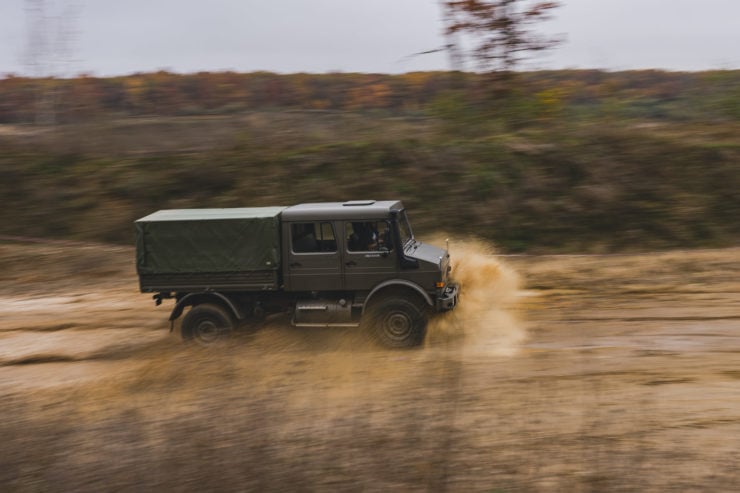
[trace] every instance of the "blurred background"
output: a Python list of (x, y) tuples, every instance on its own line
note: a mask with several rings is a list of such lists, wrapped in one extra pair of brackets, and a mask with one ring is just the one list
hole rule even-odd
[(208, 6), (198, 2), (96, 2), (52, 0), (10, 0), (0, 6), (0, 167), (3, 177), (0, 233), (131, 243), (131, 221), (157, 208), (256, 206), (365, 197), (401, 197), (416, 214), (415, 225), (422, 232), (444, 231), (482, 236), (508, 251), (608, 251), (735, 244), (740, 234), (739, 170), (740, 64), (736, 50), (740, 35), (731, 23), (740, 7), (729, 1), (685, 2), (667, 9), (665, 2), (584, 2), (437, 2), (420, 0), (351, 5), (340, 1), (255, 3), (222, 1)]

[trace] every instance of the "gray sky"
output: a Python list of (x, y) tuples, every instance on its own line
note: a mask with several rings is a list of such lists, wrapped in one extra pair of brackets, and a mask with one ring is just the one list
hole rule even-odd
[[(393, 73), (421, 70), (449, 69), (446, 56), (441, 53), (414, 57), (408, 55), (443, 45), (438, 0), (46, 0), (49, 32), (57, 30), (61, 24), (54, 18), (76, 6), (66, 17), (71, 48), (46, 66), (60, 76), (86, 72), (101, 76), (163, 69), (179, 72), (214, 70), (297, 72), (376, 72)], [(674, 70), (691, 70), (740, 68), (740, 0), (564, 0), (554, 19), (541, 25), (539, 30), (566, 35), (566, 41), (546, 56), (528, 63), (526, 68), (602, 68), (611, 69), (660, 68)], [(28, 23), (24, 0), (0, 0), (0, 74), (28, 72)]]

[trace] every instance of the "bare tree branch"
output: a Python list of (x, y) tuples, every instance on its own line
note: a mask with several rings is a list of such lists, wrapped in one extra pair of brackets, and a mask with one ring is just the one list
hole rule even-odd
[(543, 51), (556, 45), (560, 40), (537, 35), (530, 26), (551, 18), (551, 11), (560, 6), (559, 2), (534, 2), (526, 0), (449, 0), (444, 2), (446, 30), (447, 35), (457, 34), (466, 35), (472, 44), (471, 53), (478, 63), (480, 70), (494, 74), (511, 72), (529, 53)]

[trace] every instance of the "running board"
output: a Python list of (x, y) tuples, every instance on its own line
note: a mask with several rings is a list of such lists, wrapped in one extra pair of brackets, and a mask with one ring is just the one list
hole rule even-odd
[(358, 323), (297, 323), (293, 320), (291, 320), (291, 325), (295, 327), (346, 327), (358, 327), (361, 325)]

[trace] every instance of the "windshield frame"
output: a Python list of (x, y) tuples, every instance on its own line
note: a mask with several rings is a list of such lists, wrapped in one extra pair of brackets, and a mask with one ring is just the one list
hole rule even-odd
[(399, 234), (402, 248), (405, 248), (409, 243), (413, 243), (415, 239), (413, 233), (412, 229), (405, 210), (403, 210), (399, 215), (398, 221), (399, 229)]

